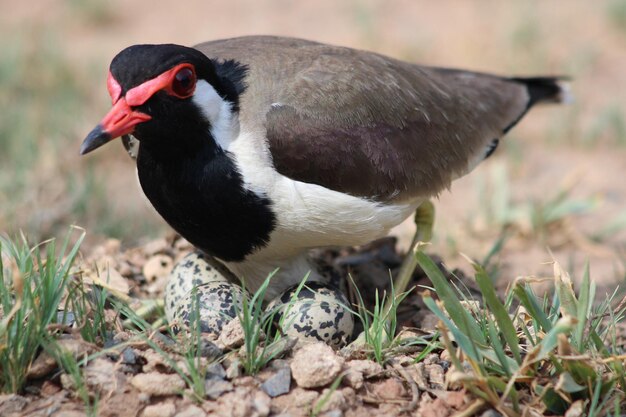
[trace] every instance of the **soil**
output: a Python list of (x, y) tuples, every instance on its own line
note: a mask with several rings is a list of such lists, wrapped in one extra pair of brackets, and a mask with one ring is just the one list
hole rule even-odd
[[(162, 354), (140, 339), (129, 343), (130, 333), (122, 329), (122, 318), (113, 313), (113, 304), (107, 304), (110, 324), (116, 331), (96, 346), (84, 342), (76, 328), (68, 327), (60, 337), (61, 346), (80, 358), (106, 348), (106, 355), (97, 355), (84, 366), (84, 381), (91, 398), (97, 400), (98, 416), (148, 416), (197, 415), (258, 417), (269, 416), (374, 416), (447, 415), (465, 408), (472, 399), (457, 387), (447, 382), (445, 374), (451, 368), (445, 352), (435, 350), (418, 363), (415, 359), (423, 349), (413, 346), (401, 347), (383, 366), (369, 359), (367, 351), (355, 342), (336, 352), (322, 342), (289, 344), (280, 357), (272, 361), (256, 376), (244, 375), (239, 362), (241, 343), (216, 341), (200, 360), (207, 364), (222, 350), (225, 355), (209, 366), (206, 381), (206, 399), (195, 400), (184, 380), (175, 371), (165, 355), (182, 366), (183, 357), (179, 348), (184, 343), (165, 330), (152, 334), (151, 338), (166, 353)], [(161, 298), (173, 264), (194, 249), (184, 240), (175, 235), (153, 241), (141, 247), (121, 251), (119, 241), (109, 240), (85, 257), (77, 271), (88, 285), (97, 275), (108, 276), (107, 288), (121, 298), (128, 296), (133, 300)], [(86, 410), (73, 382), (46, 353), (40, 353), (29, 372), (29, 380), (22, 395), (0, 395), (0, 416), (51, 416), (82, 415)], [(325, 270), (345, 277), (349, 271), (361, 289), (365, 301), (371, 305), (375, 291), (389, 291), (389, 271), (396, 271), (403, 257), (396, 252), (395, 238), (386, 238), (360, 248), (344, 248), (317, 252), (316, 257)], [(401, 341), (417, 336), (430, 337), (435, 320), (421, 306), (417, 292), (414, 292), (400, 307)], [(411, 290), (427, 283), (425, 275), (417, 270), (410, 284)], [(474, 284), (460, 273), (455, 277), (471, 288)], [(341, 383), (335, 388), (331, 386), (341, 374)]]

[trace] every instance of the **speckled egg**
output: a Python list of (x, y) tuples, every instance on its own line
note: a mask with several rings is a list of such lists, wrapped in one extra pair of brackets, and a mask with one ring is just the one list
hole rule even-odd
[(166, 317), (170, 323), (173, 319), (179, 303), (187, 296), (193, 287), (212, 282), (227, 282), (226, 278), (220, 271), (217, 265), (212, 265), (213, 261), (201, 252), (197, 251), (187, 255), (176, 264), (172, 270), (166, 286), (164, 296)]
[(268, 304), (266, 311), (271, 312), (275, 310), (274, 322), (281, 325), (282, 331), (289, 336), (307, 340), (317, 340), (322, 341), (334, 348), (339, 348), (345, 345), (350, 340), (354, 326), (353, 316), (347, 308), (350, 304), (344, 294), (336, 288), (321, 283), (309, 282), (301, 290), (293, 304), (289, 306), (290, 301), (298, 286), (289, 289)]
[[(194, 323), (195, 317), (194, 312), (198, 311), (201, 332), (211, 334), (219, 335), (224, 325), (234, 318), (241, 309), (244, 292), (240, 286), (224, 281), (214, 281), (212, 282), (207, 282), (197, 286), (197, 290), (188, 292), (176, 305), (173, 318), (178, 324), (184, 328), (190, 328)], [(181, 329), (177, 326), (173, 328), (176, 333)], [(197, 310), (194, 299), (194, 295), (197, 296)]]

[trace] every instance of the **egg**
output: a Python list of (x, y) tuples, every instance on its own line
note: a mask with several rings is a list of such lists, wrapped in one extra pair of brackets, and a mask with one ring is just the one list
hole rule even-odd
[(274, 321), (286, 335), (309, 341), (322, 341), (337, 349), (347, 344), (351, 337), (354, 326), (354, 319), (352, 314), (349, 310), (349, 302), (341, 291), (331, 286), (314, 282), (309, 282), (299, 292), (295, 301), (290, 304), (291, 298), (296, 292), (297, 286), (290, 288), (269, 303), (266, 310), (269, 314), (274, 313)]
[(195, 291), (190, 291), (175, 304), (175, 310), (173, 314), (173, 322), (177, 323), (173, 330), (176, 334), (182, 328), (192, 328), (195, 324), (195, 312), (198, 311), (200, 330), (203, 333), (219, 336), (223, 326), (236, 317), (238, 311), (242, 310), (242, 301), (245, 293), (241, 287), (226, 281), (214, 281), (203, 283), (197, 286)]
[(206, 255), (198, 251), (187, 255), (176, 264), (172, 270), (166, 286), (164, 296), (166, 318), (171, 322), (174, 318), (175, 313), (178, 305), (189, 293), (193, 287), (212, 282), (228, 282), (227, 278), (221, 273), (216, 265), (212, 265)]

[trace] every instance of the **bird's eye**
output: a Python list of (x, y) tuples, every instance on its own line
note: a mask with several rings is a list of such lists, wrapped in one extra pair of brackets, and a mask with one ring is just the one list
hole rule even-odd
[(173, 79), (171, 88), (173, 93), (180, 98), (186, 98), (190, 97), (193, 93), (195, 89), (196, 81), (196, 77), (195, 73), (191, 68), (187, 67), (182, 67), (175, 75)]

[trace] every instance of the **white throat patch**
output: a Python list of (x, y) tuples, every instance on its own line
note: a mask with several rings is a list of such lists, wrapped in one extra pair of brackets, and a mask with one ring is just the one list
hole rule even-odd
[(211, 85), (204, 80), (198, 80), (192, 100), (211, 124), (211, 134), (218, 145), (223, 149), (227, 149), (229, 145), (239, 134), (238, 123), (237, 117), (233, 112), (231, 103), (223, 99)]

